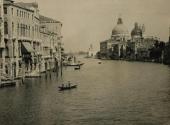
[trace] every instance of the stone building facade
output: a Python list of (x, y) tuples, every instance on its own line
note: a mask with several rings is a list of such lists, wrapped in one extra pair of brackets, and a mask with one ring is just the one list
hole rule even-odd
[(61, 45), (62, 39), (61, 31), (62, 25), (62, 23), (51, 18), (50, 18), (40, 15), (40, 30), (42, 41), (42, 56), (41, 67), (41, 71), (43, 72), (52, 68), (56, 68), (55, 67), (57, 64), (59, 67), (61, 60), (61, 49), (62, 43)]
[[(61, 22), (53, 20), (53, 19), (46, 17), (42, 19), (42, 16), (39, 13), (38, 4), (34, 2), (32, 3), (15, 2), (12, 0), (3, 0), (0, 7), (1, 11), (1, 16), (0, 21), (1, 25), (1, 34), (0, 51), (1, 59), (0, 57), (1, 70), (4, 74), (10, 78), (18, 78), (26, 76), (38, 76), (43, 69), (43, 65), (42, 63), (46, 55), (55, 60), (55, 58), (60, 59), (61, 58), (60, 49), (62, 36), (61, 35), (61, 29), (62, 25)], [(49, 48), (48, 52), (44, 49), (47, 45)], [(49, 22), (43, 19), (49, 19), (54, 22)], [(54, 64), (50, 64), (51, 68), (55, 65)], [(46, 36), (43, 34), (46, 33)], [(46, 29), (42, 28), (45, 27)]]
[[(39, 16), (38, 5), (35, 3), (25, 3), (19, 2), (21, 3), (15, 3), (14, 1), (10, 0), (5, 0), (4, 3), (4, 33), (5, 37), (4, 42), (5, 40), (6, 64), (6, 70), (5, 68), (6, 74), (8, 74), (16, 78), (16, 77), (20, 77), (24, 73), (29, 74), (37, 70), (39, 57), (38, 56), (40, 50), (41, 42), (39, 30)], [(25, 69), (25, 71), (22, 70)]]
[(3, 4), (3, 0), (0, 0), (0, 75), (2, 75), (4, 71), (5, 67), (4, 63), (5, 65), (5, 48), (4, 35), (3, 36), (4, 32), (4, 19)]
[(100, 57), (104, 59), (106, 58), (109, 59), (111, 57), (112, 53), (112, 42), (110, 38), (109, 40), (107, 40), (100, 42)]

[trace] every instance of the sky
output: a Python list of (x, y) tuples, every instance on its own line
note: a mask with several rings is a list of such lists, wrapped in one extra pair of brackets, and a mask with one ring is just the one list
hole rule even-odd
[(64, 47), (67, 52), (73, 52), (82, 50), (86, 52), (92, 43), (94, 50), (99, 50), (100, 42), (110, 38), (112, 30), (115, 26), (117, 22), (117, 17), (122, 17), (124, 24), (130, 32), (134, 26), (134, 23), (137, 22), (140, 24), (145, 24), (145, 35), (150, 36), (154, 36), (158, 37), (163, 41), (168, 41), (169, 34), (170, 20), (170, 0), (15, 0), (18, 1), (28, 2), (37, 1), (39, 5), (39, 9), (41, 14), (55, 19), (63, 23), (62, 31)]

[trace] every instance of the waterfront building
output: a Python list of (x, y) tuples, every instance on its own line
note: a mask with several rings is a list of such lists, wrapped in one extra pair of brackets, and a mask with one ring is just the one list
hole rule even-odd
[(61, 64), (61, 60), (62, 42), (62, 37), (61, 33), (62, 23), (51, 18), (40, 15), (40, 30), (42, 41), (42, 55), (41, 68), (41, 72), (55, 68), (55, 66), (59, 66)]
[(96, 52), (94, 51), (93, 46), (91, 43), (87, 53), (87, 58), (92, 58), (96, 56)]
[(112, 43), (111, 39), (110, 39), (100, 42), (100, 58), (104, 58), (103, 59), (105, 58), (110, 59), (110, 58), (112, 54)]
[[(5, 50), (4, 35), (4, 20), (3, 5), (3, 0), (0, 0), (0, 78), (4, 72), (5, 67), (4, 63), (5, 65)], [(0, 79), (1, 81), (1, 77)]]
[(39, 56), (41, 42), (39, 30), (39, 12), (37, 3), (25, 3), (21, 2), (17, 3), (11, 0), (4, 0), (4, 31), (5, 39), (4, 37), (5, 45), (5, 53), (6, 51), (5, 60), (6, 60), (5, 64), (5, 68), (6, 74), (7, 74), (14, 77), (15, 78), (22, 77), (22, 75), (26, 73), (26, 75), (30, 75), (33, 73), (34, 75), (36, 70), (37, 72), (38, 66), (37, 66), (40, 61)]
[(60, 66), (62, 54), (64, 50), (62, 46), (62, 38), (61, 33), (62, 23), (47, 17), (40, 15), (38, 5), (36, 2), (28, 3), (19, 2), (15, 2), (12, 0), (3, 0), (4, 3), (1, 3), (1, 10), (0, 27), (1, 31), (0, 52), (1, 57), (0, 60), (1, 71), (3, 72), (4, 76), (8, 76), (10, 78), (18, 78), (27, 76), (28, 77), (40, 76), (40, 72), (42, 72), (54, 68), (55, 65)]

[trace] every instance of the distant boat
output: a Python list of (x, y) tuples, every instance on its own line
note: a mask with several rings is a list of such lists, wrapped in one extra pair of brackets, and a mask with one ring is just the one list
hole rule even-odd
[(72, 85), (68, 86), (61, 86), (57, 87), (59, 88), (59, 91), (69, 90), (77, 88), (77, 85)]
[(98, 64), (101, 64), (103, 62), (99, 61)]
[(66, 66), (81, 66), (85, 64), (80, 61), (76, 61), (76, 57), (74, 55), (73, 57), (69, 57), (69, 59), (63, 62), (63, 65)]
[(65, 63), (62, 65), (67, 66), (81, 66), (85, 64), (83, 63)]
[(80, 65), (79, 67), (75, 67), (74, 69), (76, 70), (80, 70)]

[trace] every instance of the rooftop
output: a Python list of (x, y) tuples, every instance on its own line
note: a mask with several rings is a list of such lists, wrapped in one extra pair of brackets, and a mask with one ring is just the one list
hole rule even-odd
[(46, 17), (42, 15), (40, 15), (39, 18), (40, 18), (40, 22), (49, 23), (61, 23), (61, 22), (48, 17)]
[(30, 8), (32, 7), (37, 8), (38, 6), (38, 4), (36, 3), (31, 3), (17, 2), (15, 3), (14, 1), (10, 0), (4, 0), (4, 4), (7, 5), (11, 5), (24, 9), (31, 11), (34, 11)]

